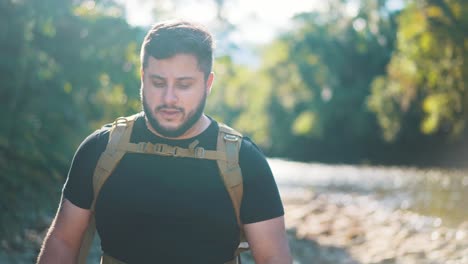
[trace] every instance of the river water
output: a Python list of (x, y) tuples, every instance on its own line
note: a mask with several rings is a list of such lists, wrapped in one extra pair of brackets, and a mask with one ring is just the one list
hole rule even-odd
[(346, 194), (353, 194), (353, 199), (362, 199), (364, 203), (373, 203), (377, 206), (391, 210), (407, 210), (425, 216), (436, 219), (445, 226), (455, 227), (468, 219), (468, 171), (458, 170), (422, 169), (399, 167), (360, 166), (342, 165), (329, 165), (314, 163), (305, 163), (295, 162), (278, 159), (268, 159), (281, 193), (297, 193), (299, 196), (301, 191), (308, 190), (315, 192), (323, 192), (334, 195), (328, 196), (346, 201), (350, 196)]

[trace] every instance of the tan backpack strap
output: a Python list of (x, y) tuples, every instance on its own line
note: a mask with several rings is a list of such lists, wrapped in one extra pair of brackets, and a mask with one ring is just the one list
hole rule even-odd
[(96, 230), (94, 213), (93, 212), (90, 219), (82, 241), (78, 258), (78, 264), (86, 264), (86, 261), (89, 254), (90, 248), (92, 244), (94, 238), (95, 230)]
[(165, 144), (159, 143), (154, 144), (149, 142), (142, 142), (138, 143), (129, 143), (125, 146), (122, 147), (128, 152), (133, 153), (148, 154), (152, 154), (165, 156), (191, 158), (217, 160), (227, 161), (226, 153), (221, 151), (206, 150), (201, 147), (196, 147), (182, 148), (177, 146), (173, 146)]
[(240, 219), (240, 208), (243, 191), (243, 185), (241, 171), (238, 163), (238, 159), (241, 141), (241, 137), (239, 133), (234, 134), (223, 124), (219, 124), (219, 130), (217, 142), (217, 150), (220, 152), (225, 152), (227, 157), (227, 161), (218, 160), (218, 166), (222, 177), (233, 204), (239, 226), (243, 226)]
[(106, 148), (99, 158), (94, 174), (93, 179), (94, 197), (91, 209), (94, 211), (95, 202), (104, 183), (113, 171), (122, 158), (126, 154), (125, 146), (129, 143), (134, 121), (137, 115), (127, 117), (120, 117), (115, 120), (110, 131), (109, 140)]
[(237, 256), (243, 251), (248, 250), (249, 247), (244, 234), (243, 225), (240, 216), (240, 210), (243, 193), (243, 182), (241, 169), (239, 165), (239, 155), (242, 139), (242, 134), (223, 124), (219, 124), (219, 129), (217, 145), (217, 151), (226, 153), (227, 161), (219, 160), (217, 161), (220, 172), (227, 190), (231, 199), (235, 212), (240, 231), (240, 244), (235, 254)]
[(101, 261), (100, 264), (125, 264), (125, 262), (123, 262), (108, 255), (104, 253), (101, 257)]
[(229, 261), (224, 263), (225, 264), (241, 264), (240, 258), (241, 257), (237, 256), (235, 258)]
[(133, 126), (134, 121), (139, 114), (128, 117), (120, 117), (115, 120), (110, 130), (108, 143), (105, 150), (101, 155), (97, 163), (93, 176), (93, 199), (91, 207), (92, 214), (86, 231), (83, 238), (78, 259), (78, 264), (85, 264), (92, 243), (94, 238), (95, 230), (95, 217), (94, 212), (95, 208), (95, 204), (101, 188), (116, 166), (125, 154), (125, 150), (120, 146), (125, 145), (129, 142)]

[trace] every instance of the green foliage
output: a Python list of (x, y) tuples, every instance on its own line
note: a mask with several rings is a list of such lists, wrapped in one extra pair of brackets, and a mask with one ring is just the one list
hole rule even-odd
[(372, 85), (372, 94), (369, 99), (369, 106), (376, 113), (386, 139), (390, 141), (395, 140), (399, 133), (408, 133), (409, 128), (404, 126), (408, 116), (416, 116), (420, 131), (425, 134), (434, 134), (439, 133), (446, 134), (453, 138), (460, 138), (466, 129), (466, 120), (468, 120), (468, 96), (466, 84), (468, 80), (468, 68), (466, 64), (468, 57), (468, 40), (466, 32), (468, 32), (468, 5), (467, 1), (443, 0), (419, 0), (408, 5), (398, 18), (399, 27), (397, 48), (387, 68), (387, 75), (377, 78)]
[(259, 144), (266, 145), (269, 140), (266, 128), (267, 128), (268, 116), (266, 112), (266, 108), (269, 90), (269, 86), (265, 84), (266, 80), (265, 76), (260, 76), (255, 72), (244, 66), (236, 65), (233, 63), (230, 57), (225, 56), (217, 59), (214, 68), (216, 74), (213, 88), (208, 100), (206, 112), (214, 118), (232, 126), (255, 139)]
[(69, 163), (76, 147), (89, 132), (101, 125), (103, 121), (110, 122), (117, 116), (132, 112), (139, 109), (138, 76), (138, 55), (136, 41), (140, 40), (143, 34), (140, 30), (130, 28), (123, 19), (107, 15), (109, 9), (119, 9), (114, 5), (90, 8), (89, 1), (77, 6), (70, 1), (48, 0), (44, 1), (2, 1), (0, 10), (0, 58), (0, 77), (2, 81), (0, 89), (0, 183), (1, 202), (0, 207), (0, 237), (6, 237), (18, 228), (40, 208), (55, 208)]
[[(363, 1), (357, 15), (349, 16), (344, 12), (346, 3), (334, 2), (330, 12), (322, 13), (304, 13), (295, 18), (296, 29), (283, 35), (281, 39), (270, 46), (264, 56), (265, 70), (271, 78), (272, 90), (269, 107), (271, 115), (270, 130), (274, 144), (271, 149), (272, 154), (297, 158), (327, 161), (335, 160), (357, 162), (367, 158), (369, 150), (381, 144), (374, 119), (366, 106), (366, 97), (369, 93), (369, 85), (376, 76), (383, 73), (390, 56), (394, 39), (395, 25), (392, 19), (392, 14), (382, 8), (383, 4), (377, 1)], [(377, 17), (374, 12), (380, 12)]]
[(305, 111), (300, 114), (299, 115), (294, 121), (292, 129), (295, 135), (304, 136), (310, 135), (312, 131), (318, 131), (315, 128), (318, 116), (313, 112), (309, 111)]

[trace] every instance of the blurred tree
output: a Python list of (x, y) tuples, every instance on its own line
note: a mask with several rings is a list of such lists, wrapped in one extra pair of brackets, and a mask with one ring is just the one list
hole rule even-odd
[(117, 116), (139, 109), (138, 76), (138, 56), (136, 40), (140, 40), (142, 33), (137, 29), (131, 29), (120, 16), (121, 8), (110, 1), (63, 1), (55, 0), (33, 1), (16, 1), (9, 0), (0, 2), (0, 77), (2, 81), (0, 85), (0, 179), (0, 237), (7, 237), (16, 231), (27, 219), (35, 218), (39, 208), (47, 207), (54, 208), (70, 161), (75, 149), (84, 136), (104, 121), (110, 122)]
[(233, 64), (232, 58), (228, 56), (217, 58), (214, 66), (215, 78), (215, 82), (207, 104), (206, 113), (221, 121), (230, 125), (241, 131), (246, 135), (254, 138), (256, 142), (262, 145), (267, 145), (269, 141), (269, 135), (267, 130), (268, 114), (266, 111), (268, 103), (268, 94), (270, 90), (268, 83), (268, 77), (260, 75), (253, 70), (245, 66)]
[(324, 13), (306, 13), (298, 15), (295, 19), (297, 28), (270, 46), (264, 57), (265, 69), (272, 78), (273, 91), (271, 95), (269, 110), (271, 114), (270, 130), (272, 134), (272, 154), (310, 160), (352, 162), (360, 162), (366, 159), (377, 158), (371, 151), (378, 149), (382, 144), (376, 131), (377, 125), (373, 116), (366, 107), (366, 99), (371, 81), (378, 75), (383, 73), (392, 51), (396, 31), (392, 13), (385, 8), (385, 1), (360, 1), (356, 14), (349, 14), (347, 1), (330, 1), (329, 11)]
[(468, 118), (468, 94), (467, 90), (468, 76), (468, 68), (467, 64), (468, 54), (468, 2), (459, 0), (418, 0), (408, 4), (398, 19), (399, 24), (397, 50), (393, 55), (386, 74), (378, 78), (373, 82), (371, 95), (368, 102), (371, 109), (376, 113), (386, 140), (393, 141), (409, 133), (415, 134), (421, 132), (425, 134), (438, 135), (447, 138), (456, 139), (461, 137), (466, 129)]

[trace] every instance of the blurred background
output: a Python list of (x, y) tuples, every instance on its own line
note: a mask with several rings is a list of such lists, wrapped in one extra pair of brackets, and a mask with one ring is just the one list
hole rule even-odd
[[(458, 225), (468, 218), (468, 174), (468, 8), (468, 0), (320, 0), (259, 1), (237, 0), (102, 0), (98, 1), (66, 0), (0, 0), (0, 170), (0, 260), (14, 261), (4, 255), (30, 250), (29, 258), (36, 254), (45, 230), (54, 214), (74, 151), (88, 134), (119, 116), (129, 115), (140, 110), (139, 93), (139, 51), (142, 40), (151, 23), (170, 18), (183, 18), (202, 23), (213, 32), (217, 43), (214, 71), (216, 76), (213, 91), (208, 99), (207, 114), (238, 129), (253, 139), (275, 161), (288, 160), (316, 165), (297, 173), (303, 176), (316, 169), (311, 178), (333, 168), (338, 168), (327, 181), (351, 191), (383, 173), (393, 180), (400, 177), (414, 180), (412, 192), (430, 196), (415, 211)], [(374, 186), (373, 194), (389, 185), (384, 180)], [(338, 166), (351, 166), (356, 180), (349, 184), (350, 171)], [(417, 199), (404, 200), (406, 210)], [(33, 241), (32, 249), (26, 248), (25, 240)], [(400, 169), (387, 171), (388, 166)]]

